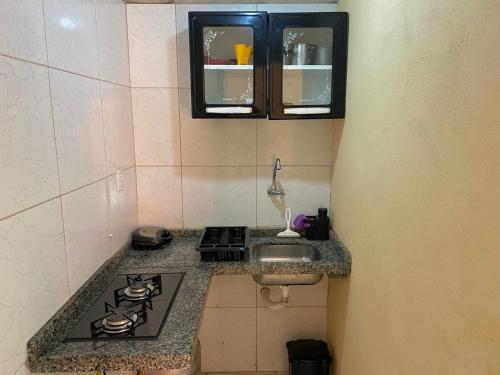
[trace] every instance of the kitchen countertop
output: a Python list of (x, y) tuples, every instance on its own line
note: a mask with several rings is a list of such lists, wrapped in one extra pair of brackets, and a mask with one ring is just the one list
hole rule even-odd
[[(171, 244), (158, 251), (137, 251), (126, 248), (120, 251), (100, 268), (69, 300), (28, 342), (28, 366), (32, 372), (61, 372), (106, 370), (159, 369), (169, 369), (190, 368), (193, 350), (196, 342), (211, 275), (226, 275), (280, 273), (296, 274), (316, 272), (320, 272), (334, 278), (348, 277), (351, 269), (351, 255), (333, 235), (329, 241), (310, 241), (299, 238), (288, 239), (275, 237), (278, 230), (251, 230), (250, 248), (258, 244), (287, 243), (311, 243), (321, 252), (321, 260), (309, 263), (282, 263), (260, 264), (253, 258), (251, 249), (249, 258), (242, 262), (200, 262), (199, 254), (194, 250), (201, 232), (196, 230), (188, 231), (172, 231), (174, 238)], [(117, 273), (167, 273), (169, 272), (185, 272), (184, 278), (167, 319), (157, 339), (147, 340), (97, 341), (63, 342), (64, 338), (100, 295)]]

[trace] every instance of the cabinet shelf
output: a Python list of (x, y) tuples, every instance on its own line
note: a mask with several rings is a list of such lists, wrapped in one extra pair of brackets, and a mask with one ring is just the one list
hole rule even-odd
[(214, 65), (204, 65), (204, 69), (207, 70), (253, 70), (253, 65), (218, 65), (212, 64)]
[(330, 70), (332, 69), (332, 65), (284, 65), (283, 68), (285, 70)]
[[(253, 65), (218, 65), (212, 64), (214, 65), (204, 65), (204, 70), (253, 70)], [(284, 70), (332, 70), (332, 65), (284, 65)]]

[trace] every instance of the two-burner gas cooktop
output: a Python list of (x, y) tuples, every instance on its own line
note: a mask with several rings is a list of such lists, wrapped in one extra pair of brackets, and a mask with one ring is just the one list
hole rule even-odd
[(168, 315), (184, 275), (183, 273), (162, 273), (160, 274), (125, 275), (117, 275), (99, 298), (68, 335), (64, 341), (100, 340), (105, 339), (111, 340), (124, 339), (149, 339), (157, 337)]

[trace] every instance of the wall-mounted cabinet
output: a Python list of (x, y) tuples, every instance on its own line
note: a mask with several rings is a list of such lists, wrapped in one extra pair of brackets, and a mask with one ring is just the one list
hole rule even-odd
[(344, 116), (347, 48), (347, 13), (282, 13), (252, 12), (190, 12), (189, 16), (190, 38), (192, 114), (194, 118), (214, 117), (218, 118), (231, 117), (247, 118), (252, 117), (268, 117), (272, 119), (339, 118)]

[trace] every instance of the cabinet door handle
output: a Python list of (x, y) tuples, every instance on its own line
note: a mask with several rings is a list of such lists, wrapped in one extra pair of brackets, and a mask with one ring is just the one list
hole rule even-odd
[(284, 110), (284, 114), (326, 114), (330, 113), (330, 108), (322, 107), (297, 107), (293, 108), (285, 108)]
[(206, 109), (206, 113), (223, 114), (245, 114), (252, 113), (252, 107), (207, 107)]

